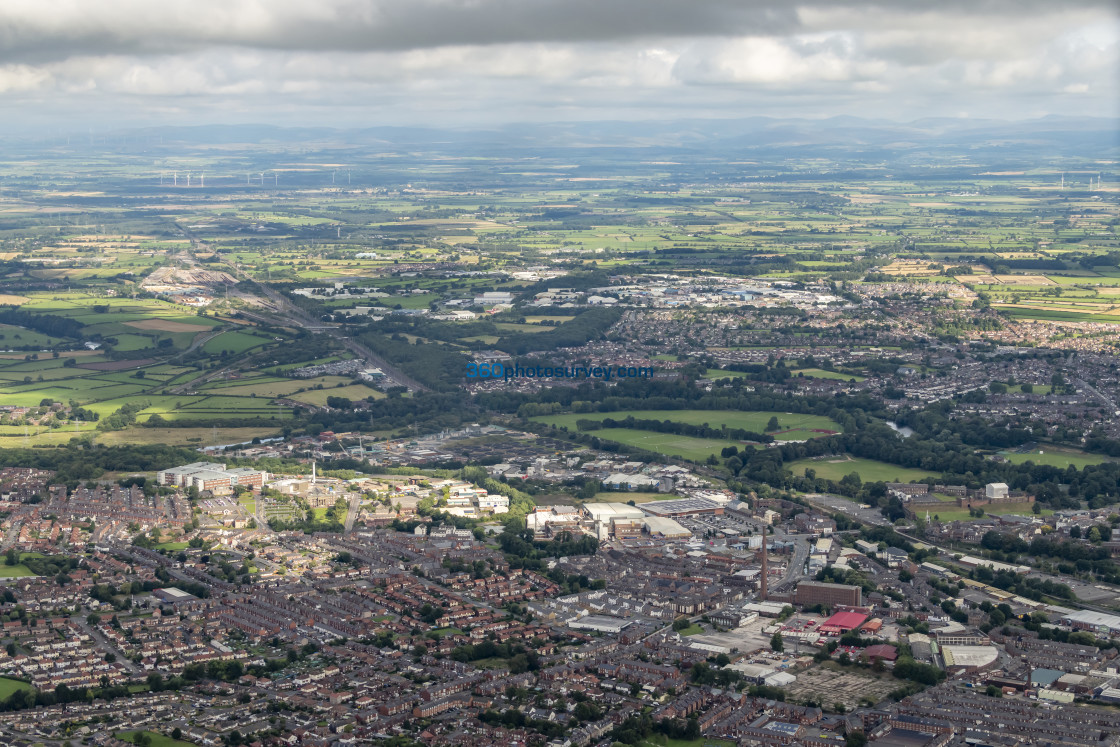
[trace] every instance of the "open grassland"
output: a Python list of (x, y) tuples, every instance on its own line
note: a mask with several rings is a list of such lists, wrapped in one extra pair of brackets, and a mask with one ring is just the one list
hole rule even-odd
[(858, 474), (863, 482), (911, 482), (939, 476), (935, 473), (919, 469), (906, 468), (879, 461), (859, 458), (821, 460), (807, 459), (792, 462), (786, 465), (795, 475), (803, 475), (806, 468), (814, 469), (817, 477), (837, 481), (854, 472)]
[(763, 433), (771, 417), (777, 417), (780, 427), (779, 431), (772, 433), (776, 440), (800, 440), (842, 431), (840, 425), (826, 417), (770, 411), (749, 412), (710, 410), (628, 410), (611, 413), (574, 413), (534, 417), (532, 420), (575, 431), (579, 420), (601, 421), (608, 418), (620, 421), (631, 415), (637, 420), (650, 420), (669, 421), (694, 425), (706, 424), (714, 428), (725, 427)]

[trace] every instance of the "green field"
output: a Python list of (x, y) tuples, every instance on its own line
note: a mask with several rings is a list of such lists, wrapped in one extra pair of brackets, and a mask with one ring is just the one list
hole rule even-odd
[(314, 390), (292, 395), (290, 399), (319, 406), (326, 406), (328, 397), (341, 397), (353, 400), (359, 400), (371, 397), (378, 399), (385, 397), (383, 393), (361, 384), (349, 385), (351, 386), (330, 388), (319, 390)]
[(221, 334), (206, 342), (202, 348), (205, 352), (215, 354), (225, 351), (238, 354), (267, 343), (271, 341), (263, 337), (238, 331), (230, 331)]
[(5, 699), (18, 690), (31, 691), (33, 688), (29, 683), (13, 679), (0, 677), (0, 700)]
[(748, 373), (737, 371), (731, 371), (720, 369), (706, 369), (703, 375), (703, 378), (717, 380), (727, 378), (744, 378), (748, 376)]
[(847, 382), (853, 380), (857, 382), (863, 381), (866, 377), (855, 375), (846, 374), (835, 371), (829, 371), (817, 368), (807, 368), (790, 371), (795, 376), (802, 374), (806, 377), (814, 378), (838, 380)]
[(99, 432), (96, 438), (97, 443), (106, 445), (160, 443), (171, 445), (194, 446), (206, 446), (250, 442), (255, 437), (265, 438), (276, 435), (279, 431), (265, 427), (259, 428), (224, 428), (202, 427), (174, 428), (152, 428), (142, 427), (121, 431)]
[(919, 469), (906, 468), (879, 461), (859, 458), (852, 458), (844, 460), (820, 460), (804, 459), (786, 465), (796, 475), (803, 475), (806, 467), (815, 470), (817, 477), (837, 481), (854, 472), (858, 473), (863, 482), (909, 482), (939, 476), (935, 473)]
[[(534, 417), (532, 420), (575, 431), (579, 420), (601, 421), (606, 418), (621, 420), (629, 416), (642, 420), (666, 420), (700, 426), (705, 423), (716, 429), (724, 426), (762, 433), (771, 417), (777, 417), (781, 430), (772, 434), (776, 440), (801, 440), (826, 434), (814, 432), (819, 430), (834, 433), (842, 431), (840, 425), (826, 417), (813, 415), (793, 414), (771, 411), (746, 412), (711, 410), (629, 410), (610, 413), (575, 413)], [(595, 431), (599, 435), (605, 431)]]
[(155, 545), (156, 548), (161, 550), (178, 551), (187, 549), (189, 546), (188, 542), (166, 542)]
[[(1027, 503), (1014, 503), (979, 507), (985, 511), (985, 515), (992, 514), (1033, 515), (1033, 504)], [(931, 508), (929, 512), (931, 517), (936, 515), (941, 522), (960, 521), (967, 521), (972, 518), (967, 507), (958, 507), (954, 505), (950, 508)], [(1052, 515), (1054, 511), (1047, 509), (1042, 509), (1039, 515), (1046, 516)]]
[(736, 743), (732, 741), (723, 739), (704, 737), (693, 740), (674, 739), (661, 734), (656, 734), (645, 739), (639, 742), (639, 747), (735, 747)]
[(600, 501), (608, 501), (614, 503), (625, 503), (632, 500), (637, 504), (652, 501), (678, 499), (681, 497), (674, 494), (665, 494), (641, 492), (605, 490), (597, 494), (593, 500)]
[(1000, 452), (1000, 455), (1006, 458), (1013, 464), (1020, 464), (1030, 461), (1037, 465), (1044, 465), (1064, 468), (1071, 465), (1079, 469), (1091, 465), (1096, 465), (1111, 461), (1107, 456), (1090, 454), (1084, 452), (1047, 447), (1026, 453), (1018, 453)]
[[(21, 563), (16, 565), (11, 566), (0, 564), (0, 578), (14, 578), (32, 576), (36, 575), (25, 565)], [(4, 696), (0, 693), (0, 700)]]
[(594, 430), (594, 435), (601, 439), (612, 441), (654, 452), (695, 461), (702, 461), (712, 454), (719, 455), (723, 448), (737, 444), (737, 442), (720, 440), (697, 438), (632, 429), (620, 428)]
[(115, 734), (116, 737), (124, 741), (135, 742), (134, 737), (139, 734), (145, 734), (150, 738), (152, 747), (197, 747), (194, 743), (173, 739), (155, 732), (147, 731), (128, 731)]

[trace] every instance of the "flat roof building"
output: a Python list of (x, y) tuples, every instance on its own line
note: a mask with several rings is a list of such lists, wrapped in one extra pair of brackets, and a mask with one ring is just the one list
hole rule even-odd
[(657, 537), (667, 539), (684, 539), (692, 536), (691, 532), (673, 519), (663, 517), (653, 516), (645, 518), (644, 523), (645, 529), (651, 537)]
[(236, 468), (227, 470), (225, 463), (198, 462), (157, 472), (157, 484), (187, 488), (194, 487), (200, 490), (209, 490), (213, 492), (221, 492), (228, 491), (239, 485), (258, 489), (262, 488), (268, 473), (248, 468)]
[(641, 506), (645, 512), (658, 516), (671, 517), (706, 514), (721, 515), (725, 512), (723, 505), (714, 501), (702, 498), (681, 498), (683, 499), (651, 502)]
[(567, 622), (568, 627), (575, 629), (614, 634), (620, 633), (634, 623), (631, 621), (620, 618), (603, 615), (587, 615), (574, 618)]

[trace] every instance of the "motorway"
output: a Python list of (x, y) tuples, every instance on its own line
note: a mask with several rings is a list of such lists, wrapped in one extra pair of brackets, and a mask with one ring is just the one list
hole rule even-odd
[[(382, 370), (389, 385), (399, 384), (413, 391), (428, 391), (427, 387), (405, 374), (368, 348), (345, 334), (339, 326), (315, 320), (305, 311), (292, 303), (280, 293), (258, 282), (247, 274), (240, 266), (223, 259), (223, 264), (234, 276), (259, 290), (269, 300), (269, 304), (262, 304), (262, 308), (272, 308), (276, 318), (270, 318), (267, 312), (242, 312), (274, 324), (293, 327), (313, 333), (329, 335), (361, 359)], [(210, 251), (208, 246), (176, 222), (175, 228), (188, 239), (195, 250)], [(190, 383), (193, 385), (217, 376), (219, 371)], [(196, 262), (192, 256), (188, 262)]]

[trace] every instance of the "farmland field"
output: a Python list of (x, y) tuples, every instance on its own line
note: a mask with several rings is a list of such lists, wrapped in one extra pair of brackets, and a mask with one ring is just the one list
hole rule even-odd
[(181, 446), (209, 446), (250, 442), (255, 437), (265, 438), (276, 435), (279, 431), (261, 427), (247, 428), (218, 428), (210, 427), (154, 428), (145, 427), (120, 431), (98, 432), (95, 442), (106, 445), (157, 443)]
[(311, 390), (298, 394), (291, 395), (291, 399), (319, 406), (326, 406), (328, 397), (341, 397), (356, 400), (364, 399), (369, 397), (382, 398), (384, 394), (364, 385), (357, 384), (348, 386), (329, 388), (318, 390)]
[(579, 420), (601, 421), (607, 417), (618, 421), (630, 416), (640, 420), (666, 420), (694, 425), (707, 424), (715, 429), (724, 426), (762, 433), (766, 427), (771, 417), (777, 417), (780, 429), (772, 434), (776, 440), (800, 440), (840, 432), (840, 425), (823, 416), (784, 413), (775, 411), (751, 412), (708, 410), (629, 410), (611, 413), (566, 414), (534, 417), (533, 420), (575, 431)]

